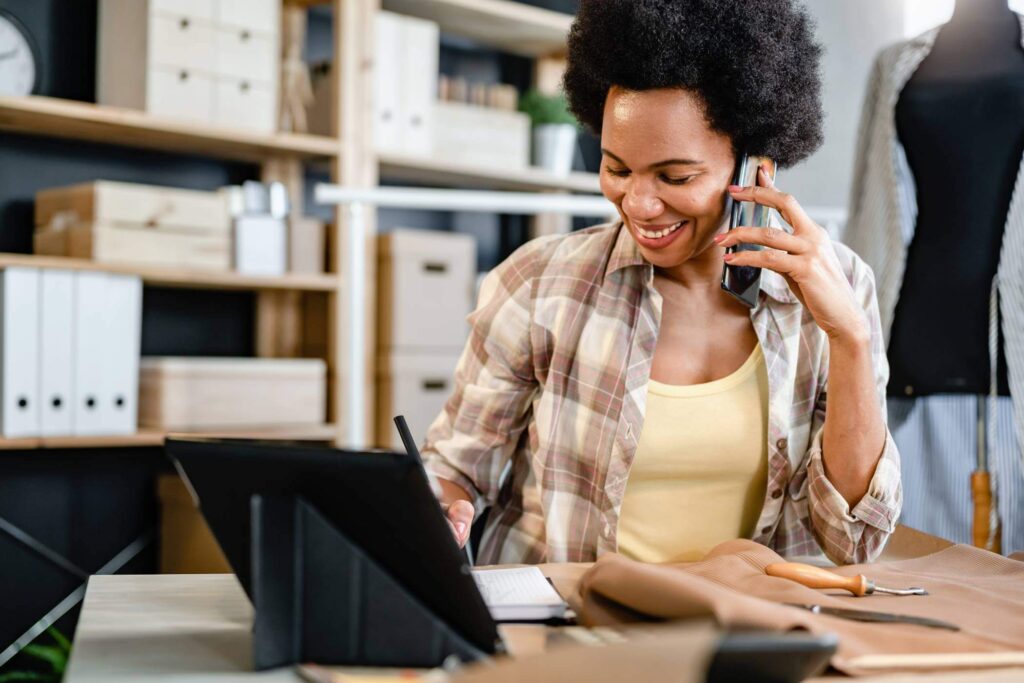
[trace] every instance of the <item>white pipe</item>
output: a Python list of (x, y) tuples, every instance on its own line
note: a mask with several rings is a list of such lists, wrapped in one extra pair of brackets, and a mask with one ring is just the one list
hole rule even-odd
[(346, 243), (344, 290), (348, 303), (346, 307), (347, 317), (342, 323), (342, 329), (348, 333), (348, 375), (338, 378), (345, 381), (347, 386), (347, 400), (343, 410), (345, 446), (355, 450), (364, 448), (370, 445), (365, 427), (366, 417), (366, 388), (365, 349), (367, 333), (366, 326), (366, 302), (362, 285), (366, 277), (366, 238), (364, 205), (351, 202), (348, 206), (349, 216)]
[(602, 196), (460, 190), (447, 190), (428, 188), (383, 187), (377, 188), (356, 188), (320, 183), (315, 186), (315, 199), (317, 203), (330, 205), (360, 202), (386, 208), (399, 208), (450, 211), (470, 211), (526, 215), (542, 213), (554, 213), (584, 216), (615, 216), (615, 207)]

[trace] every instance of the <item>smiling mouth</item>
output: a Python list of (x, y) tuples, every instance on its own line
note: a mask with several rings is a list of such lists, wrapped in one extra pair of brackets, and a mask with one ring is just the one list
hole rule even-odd
[(635, 228), (640, 235), (648, 239), (659, 239), (669, 235), (681, 228), (687, 222), (683, 220), (669, 226), (669, 227), (659, 230), (652, 231), (644, 229), (638, 226), (634, 225)]

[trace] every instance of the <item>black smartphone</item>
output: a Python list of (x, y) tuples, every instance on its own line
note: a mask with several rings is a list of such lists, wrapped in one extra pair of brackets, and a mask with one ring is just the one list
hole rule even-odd
[[(760, 289), (761, 268), (747, 266), (740, 266), (726, 264), (723, 271), (722, 288), (750, 308), (755, 307)], [(729, 214), (729, 230), (739, 227), (768, 227), (770, 208), (755, 203), (736, 201), (729, 195), (726, 210)], [(732, 185), (753, 186), (758, 184), (758, 168), (763, 165), (770, 169), (769, 178), (774, 182), (776, 171), (776, 163), (767, 157), (742, 154), (738, 160)], [(751, 250), (761, 250), (763, 246), (750, 244), (741, 244), (726, 248), (727, 253)]]

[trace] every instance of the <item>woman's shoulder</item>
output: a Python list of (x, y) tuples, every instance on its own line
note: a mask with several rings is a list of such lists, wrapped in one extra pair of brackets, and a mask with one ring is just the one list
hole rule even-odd
[(495, 269), (502, 271), (513, 271), (519, 273), (527, 279), (554, 274), (578, 277), (584, 272), (593, 272), (596, 267), (606, 262), (614, 247), (619, 233), (620, 223), (616, 221), (597, 225), (565, 234), (543, 236), (531, 240), (520, 247)]

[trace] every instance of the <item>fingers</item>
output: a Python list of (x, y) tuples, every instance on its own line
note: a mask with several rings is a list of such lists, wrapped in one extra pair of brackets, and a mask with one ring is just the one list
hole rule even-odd
[(805, 253), (810, 249), (805, 240), (790, 234), (781, 229), (772, 227), (767, 228), (745, 227), (738, 227), (716, 236), (714, 240), (719, 246), (728, 247), (743, 243), (760, 245), (794, 254), (800, 254)]
[(777, 272), (786, 276), (794, 274), (800, 266), (800, 257), (774, 249), (740, 251), (725, 255), (724, 259), (727, 264), (735, 266), (750, 266), (768, 269)]
[(464, 500), (457, 500), (448, 507), (447, 514), (448, 521), (451, 526), (460, 547), (464, 546), (468, 539), (475, 511), (472, 504)]
[(807, 215), (797, 200), (791, 195), (778, 190), (762, 168), (758, 172), (759, 185), (745, 187), (734, 185), (729, 185), (729, 193), (735, 199), (741, 201), (752, 201), (758, 204), (777, 210), (786, 222), (794, 228), (794, 232), (799, 233), (810, 228), (815, 225)]

